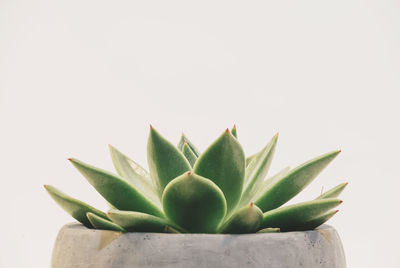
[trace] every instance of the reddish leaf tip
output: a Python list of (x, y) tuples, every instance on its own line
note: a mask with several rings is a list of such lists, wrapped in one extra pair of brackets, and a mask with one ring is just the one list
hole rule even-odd
[(72, 158), (69, 158), (66, 160), (71, 161), (72, 161)]
[(342, 199), (341, 201), (340, 199), (339, 204), (343, 203)]
[(233, 127), (233, 129), (236, 129), (236, 124), (234, 124)]
[(228, 127), (225, 131), (225, 133), (229, 133), (229, 129)]
[(348, 185), (348, 182), (345, 182), (345, 185)]
[(189, 176), (193, 173), (190, 171), (186, 174)]
[(279, 132), (278, 131), (275, 135), (275, 136), (279, 136)]
[(335, 214), (339, 212), (339, 210), (335, 210), (334, 213)]
[(338, 152), (339, 153), (341, 153), (343, 151), (339, 149)]
[(254, 203), (252, 201), (250, 204), (250, 207), (253, 207), (254, 205)]
[(150, 129), (153, 129), (153, 127), (151, 123), (150, 125)]
[(47, 185), (45, 184), (43, 185), (45, 189), (47, 189)]

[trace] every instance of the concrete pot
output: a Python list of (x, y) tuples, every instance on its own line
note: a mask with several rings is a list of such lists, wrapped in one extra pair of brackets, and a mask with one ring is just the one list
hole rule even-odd
[(95, 230), (88, 229), (80, 224), (75, 223), (65, 225), (58, 234), (53, 251), (51, 266), (55, 268), (79, 267), (90, 268), (156, 267), (182, 267), (186, 268), (197, 267), (216, 267), (220, 268), (245, 267), (290, 268), (298, 267), (313, 268), (345, 268), (345, 257), (340, 239), (334, 228), (328, 225), (323, 225), (314, 231), (235, 235), (195, 234), (133, 233), (120, 233), (111, 231)]

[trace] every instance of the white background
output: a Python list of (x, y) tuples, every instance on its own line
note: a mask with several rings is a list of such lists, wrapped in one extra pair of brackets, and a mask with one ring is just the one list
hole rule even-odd
[(107, 144), (112, 144), (146, 167), (146, 146), (149, 123), (153, 124), (162, 134), (176, 144), (182, 130), (203, 150), (227, 127), (237, 124), (240, 141), (248, 154), (256, 152), (278, 131), (281, 135), (271, 173), (287, 165), (294, 166), (317, 155), (336, 149), (344, 150), (339, 156), (295, 201), (313, 198), (321, 192), (321, 187), (330, 188), (344, 181), (349, 181), (339, 212), (329, 223), (336, 227), (342, 238), (349, 267), (400, 267), (398, 252), (399, 205), (400, 93), (400, 1), (386, 1), (211, 1), (46, 1), (0, 0), (0, 196), (1, 220), (0, 267), (48, 267), (53, 244), (60, 226), (73, 220), (49, 198), (42, 185), (50, 184), (101, 209), (107, 209), (104, 201), (66, 159), (71, 156), (112, 171)]

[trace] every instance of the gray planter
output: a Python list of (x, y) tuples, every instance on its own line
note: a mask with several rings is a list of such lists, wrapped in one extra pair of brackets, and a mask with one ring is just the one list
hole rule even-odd
[(236, 235), (187, 234), (135, 233), (127, 233), (123, 234), (111, 231), (93, 230), (88, 229), (82, 225), (74, 223), (65, 225), (59, 232), (53, 251), (51, 267), (59, 268), (82, 267), (87, 268), (91, 267), (95, 268), (150, 267), (182, 267), (186, 268), (195, 267), (253, 267), (286, 268), (302, 267), (309, 268), (325, 267), (334, 268), (346, 268), (345, 259), (341, 241), (335, 229), (328, 225), (323, 225), (314, 231)]

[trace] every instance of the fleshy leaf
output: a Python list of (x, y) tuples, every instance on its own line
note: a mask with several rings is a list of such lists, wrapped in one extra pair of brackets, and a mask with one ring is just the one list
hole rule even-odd
[(231, 130), (231, 134), (236, 138), (238, 138), (237, 133), (237, 129), (235, 124)]
[(220, 233), (239, 234), (248, 233), (252, 233), (256, 232), (259, 228), (263, 219), (263, 214), (261, 210), (256, 206), (251, 203), (251, 204), (242, 208), (238, 210), (224, 223), (222, 227), (218, 228)]
[(264, 148), (246, 169), (245, 176), (245, 185), (239, 205), (239, 208), (250, 202), (252, 198), (259, 191), (265, 177), (270, 167), (275, 150), (278, 137), (277, 133), (271, 140), (268, 145), (264, 147)]
[(262, 185), (257, 193), (252, 197), (251, 201), (254, 202), (262, 195), (269, 186), (271, 184), (279, 180), (290, 171), (290, 167), (286, 167), (284, 168), (272, 176), (265, 180), (264, 180)]
[(226, 213), (226, 201), (223, 193), (217, 185), (210, 180), (201, 176), (192, 173), (192, 172), (188, 172), (178, 177), (169, 183), (165, 189), (162, 198), (162, 202), (165, 214), (170, 220), (186, 230), (190, 232), (199, 233), (215, 233), (218, 226)]
[(162, 217), (163, 215), (162, 211), (152, 202), (136, 189), (135, 187), (119, 177), (109, 172), (92, 166), (75, 159), (69, 159), (78, 170), (99, 193), (110, 203), (116, 208), (122, 210), (127, 210), (143, 212)]
[(262, 229), (256, 232), (259, 233), (278, 233), (280, 232), (280, 228), (266, 228)]
[(160, 207), (161, 207), (160, 201), (152, 185), (150, 175), (145, 169), (112, 146), (109, 145), (111, 156), (115, 167), (118, 174), (124, 179), (132, 185), (140, 192)]
[(227, 202), (227, 216), (237, 205), (241, 196), (243, 186), (245, 171), (245, 158), (243, 150), (237, 139), (233, 137), (228, 128), (220, 137), (203, 152), (197, 160), (193, 169), (195, 173), (211, 180), (221, 189)]
[(291, 199), (307, 186), (341, 151), (334, 151), (315, 158), (293, 169), (280, 179), (269, 185), (260, 196), (255, 203), (264, 212), (277, 208)]
[(88, 219), (86, 215), (87, 212), (90, 212), (98, 216), (106, 219), (107, 218), (106, 214), (99, 210), (81, 201), (71, 197), (50, 185), (44, 185), (45, 189), (56, 202), (59, 205), (69, 214), (74, 218), (85, 226), (89, 228), (93, 228), (93, 226)]
[(126, 230), (130, 232), (164, 232), (166, 226), (171, 224), (164, 219), (148, 214), (139, 212), (131, 211), (126, 211), (110, 210), (107, 214), (110, 219), (122, 227)]
[(246, 161), (246, 169), (252, 161), (253, 160), (256, 158), (259, 153), (259, 152), (256, 153), (246, 158), (245, 163)]
[(186, 143), (185, 143), (182, 149), (182, 152), (186, 158), (189, 162), (192, 167), (193, 167), (197, 159), (197, 157), (194, 153), (190, 148), (188, 144)]
[(263, 221), (261, 227), (262, 228), (272, 227), (279, 228), (283, 231), (287, 231), (296, 230), (296, 228), (325, 213), (335, 207), (339, 205), (342, 201), (338, 199), (319, 199), (300, 203), (271, 210), (263, 214)]
[(325, 192), (316, 198), (317, 199), (331, 198), (335, 198), (339, 196), (348, 184), (347, 182), (345, 183), (339, 184), (339, 185), (335, 187), (330, 190)]
[(158, 195), (161, 197), (164, 189), (167, 184), (176, 177), (187, 171), (191, 170), (190, 164), (184, 155), (173, 145), (163, 137), (151, 126), (147, 147), (147, 155), (150, 172), (153, 182), (157, 189)]
[(193, 143), (182, 133), (182, 135), (178, 144), (178, 147), (182, 152), (184, 143), (187, 143), (190, 148), (196, 156), (197, 157), (199, 157), (200, 153), (199, 151)]
[(169, 226), (166, 226), (164, 230), (166, 234), (167, 233), (171, 233), (175, 234), (182, 233), (177, 230)]
[(308, 230), (312, 230), (316, 228), (324, 223), (334, 216), (338, 211), (339, 210), (334, 210), (319, 216), (293, 228), (293, 230), (300, 231)]
[(90, 222), (93, 226), (94, 228), (104, 230), (108, 230), (121, 232), (125, 232), (125, 230), (123, 228), (116, 224), (110, 221), (96, 215), (90, 212), (88, 212), (87, 215), (87, 217)]

